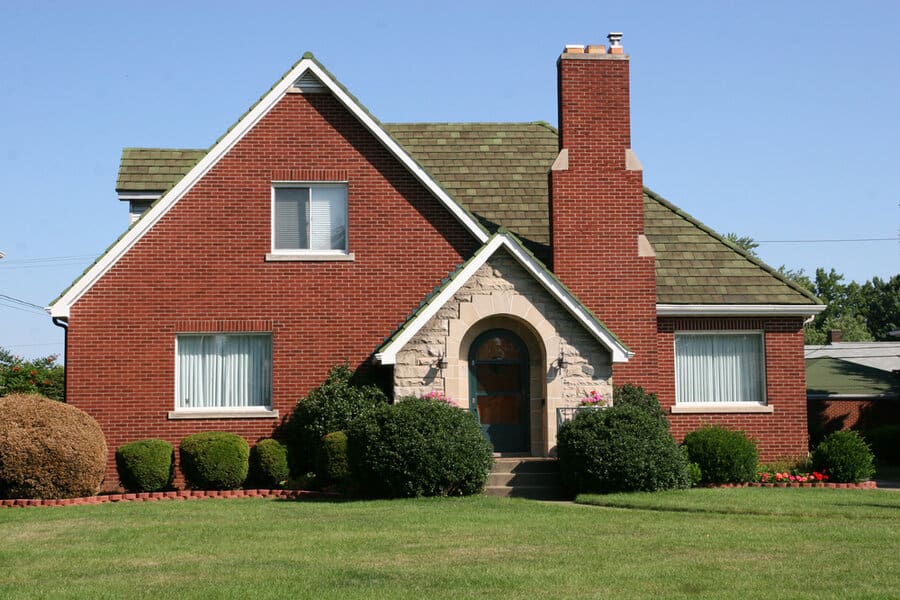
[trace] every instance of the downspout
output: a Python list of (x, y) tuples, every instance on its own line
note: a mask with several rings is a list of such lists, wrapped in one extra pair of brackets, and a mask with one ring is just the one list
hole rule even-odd
[(52, 323), (56, 326), (64, 329), (64, 353), (63, 357), (64, 375), (64, 391), (63, 402), (66, 402), (66, 398), (68, 397), (68, 368), (67, 364), (68, 348), (68, 325), (67, 321), (59, 317), (52, 317)]

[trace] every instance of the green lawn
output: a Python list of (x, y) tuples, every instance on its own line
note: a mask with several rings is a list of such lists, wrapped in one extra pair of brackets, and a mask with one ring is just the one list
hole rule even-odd
[(585, 497), (581, 500), (609, 505), (604, 507), (487, 498), (321, 503), (252, 499), (110, 504), (59, 508), (0, 509), (0, 598), (105, 598), (160, 597), (247, 598), (259, 597), (376, 598), (382, 597), (563, 598), (595, 597), (628, 598), (900, 597), (900, 493), (887, 491), (751, 488)]

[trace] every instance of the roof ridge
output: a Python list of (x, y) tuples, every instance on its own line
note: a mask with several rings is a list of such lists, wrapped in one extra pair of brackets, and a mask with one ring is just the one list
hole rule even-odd
[(805, 288), (790, 279), (758, 258), (753, 256), (744, 249), (730, 241), (716, 231), (671, 202), (644, 185), (643, 190), (645, 194), (661, 205), (706, 233), (741, 256), (749, 262), (771, 275), (790, 288), (811, 300), (816, 304), (824, 304), (821, 300)]

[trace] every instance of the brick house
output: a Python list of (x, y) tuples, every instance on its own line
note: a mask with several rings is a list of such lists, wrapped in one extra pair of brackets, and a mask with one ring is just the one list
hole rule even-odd
[[(764, 458), (805, 454), (807, 444), (802, 323), (823, 308), (816, 299), (644, 186), (640, 164), (630, 146), (629, 59), (613, 33), (609, 46), (568, 46), (558, 60), (559, 130), (542, 123), (442, 124), (381, 124), (312, 55), (306, 54), (208, 150), (124, 149), (117, 186), (120, 199), (130, 203), (133, 225), (49, 307), (55, 322), (67, 327), (67, 399), (99, 420), (111, 447), (150, 436), (177, 442), (186, 435), (203, 430), (231, 430), (253, 441), (269, 435), (334, 364), (345, 363), (378, 376), (395, 397), (440, 390), (476, 411), (497, 451), (539, 456), (552, 455), (558, 422), (592, 390), (611, 398), (613, 384), (634, 383), (657, 392), (677, 437), (709, 421), (743, 429), (758, 439)], [(117, 480), (112, 459), (107, 482)]]

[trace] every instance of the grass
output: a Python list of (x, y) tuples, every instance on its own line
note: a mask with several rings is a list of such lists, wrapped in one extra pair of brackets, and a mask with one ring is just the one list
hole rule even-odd
[(579, 500), (602, 507), (485, 497), (339, 503), (290, 502), (256, 499), (111, 504), (57, 508), (0, 510), (0, 598), (240, 597), (391, 598), (451, 597), (494, 598), (638, 598), (891, 597), (900, 589), (900, 493), (885, 491), (751, 488), (583, 497)]

